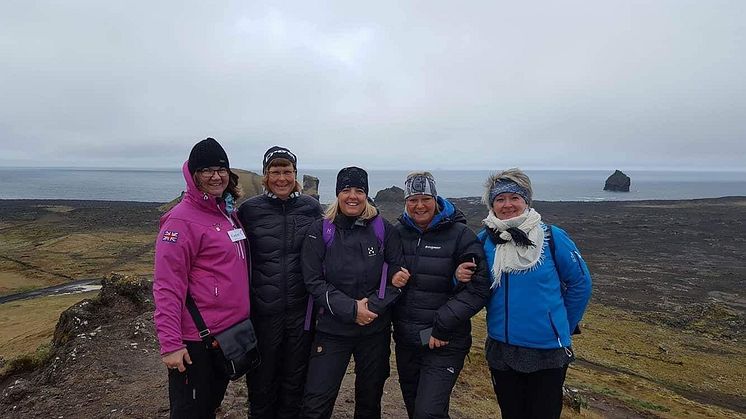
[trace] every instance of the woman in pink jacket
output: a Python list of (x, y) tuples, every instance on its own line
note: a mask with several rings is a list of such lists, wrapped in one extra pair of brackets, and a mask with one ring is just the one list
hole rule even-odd
[(197, 328), (185, 305), (187, 293), (191, 295), (211, 334), (214, 335), (249, 317), (249, 293), (247, 255), (248, 251), (244, 233), (234, 214), (234, 201), (240, 194), (237, 175), (231, 172), (226, 153), (216, 140), (208, 137), (194, 146), (182, 169), (188, 187), (181, 202), (161, 218), (159, 235), (156, 241), (154, 282), (153, 289), (155, 304), (154, 318), (164, 364), (168, 367), (170, 410), (171, 418), (214, 418), (216, 409), (220, 406), (229, 380), (220, 370), (224, 363), (221, 350), (201, 341)]

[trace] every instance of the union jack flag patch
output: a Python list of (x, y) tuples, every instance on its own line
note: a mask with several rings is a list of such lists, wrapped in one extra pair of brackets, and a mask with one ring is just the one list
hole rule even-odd
[(175, 243), (177, 242), (179, 233), (175, 231), (166, 230), (163, 234), (162, 241), (166, 241), (168, 242)]

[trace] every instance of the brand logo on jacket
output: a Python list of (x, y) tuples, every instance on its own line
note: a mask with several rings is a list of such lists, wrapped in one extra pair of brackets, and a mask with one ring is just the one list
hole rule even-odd
[(441, 249), (441, 246), (434, 246), (426, 245), (425, 248), (426, 249), (438, 250)]
[(368, 256), (374, 256), (376, 255), (376, 251), (375, 247), (368, 247)]

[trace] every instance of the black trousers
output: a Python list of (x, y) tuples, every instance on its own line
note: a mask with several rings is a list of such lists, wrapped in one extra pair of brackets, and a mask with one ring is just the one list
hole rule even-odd
[(177, 370), (168, 370), (169, 384), (170, 419), (194, 419), (215, 418), (217, 409), (220, 405), (225, 394), (229, 380), (225, 375), (224, 370), (220, 368), (225, 361), (222, 352), (218, 349), (209, 349), (201, 342), (185, 342), (187, 350), (192, 361), (192, 365), (186, 365), (186, 371), (182, 373)]
[(256, 317), (252, 319), (258, 339), (258, 347), (262, 362), (256, 371), (246, 376), (249, 390), (249, 417), (256, 419), (298, 419), (308, 363), (312, 334), (303, 330), (305, 315), (305, 309), (269, 317)]
[(463, 367), (465, 358), (468, 351), (447, 346), (430, 350), (427, 346), (419, 346), (397, 345), (396, 350), (397, 367), (402, 394), (409, 418), (449, 418), (449, 408), (450, 396), (459, 374)]
[(327, 419), (331, 417), (336, 399), (351, 356), (354, 356), (355, 366), (355, 408), (354, 419), (377, 419), (381, 417), (381, 400), (384, 384), (390, 373), (389, 359), (391, 333), (387, 330), (369, 336), (351, 337), (336, 336), (318, 332), (312, 345), (308, 372), (303, 399), (301, 418), (322, 418)]
[(513, 370), (503, 371), (491, 369), (493, 387), (498, 400), (502, 418), (507, 419), (519, 418), (534, 419), (542, 419), (559, 418), (562, 410), (563, 402), (563, 385), (566, 376), (567, 366), (560, 368), (546, 369), (531, 373), (521, 373)]

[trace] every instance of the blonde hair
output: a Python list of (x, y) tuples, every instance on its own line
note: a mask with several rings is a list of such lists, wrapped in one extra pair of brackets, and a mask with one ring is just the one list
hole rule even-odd
[[(339, 206), (339, 202), (338, 198), (331, 202), (328, 206), (324, 214), (324, 218), (333, 221), (340, 212)], [(378, 212), (377, 208), (373, 205), (366, 198), (366, 205), (362, 213), (358, 218), (364, 220), (368, 220), (373, 218), (377, 216)]]

